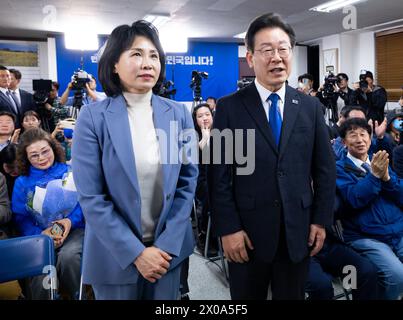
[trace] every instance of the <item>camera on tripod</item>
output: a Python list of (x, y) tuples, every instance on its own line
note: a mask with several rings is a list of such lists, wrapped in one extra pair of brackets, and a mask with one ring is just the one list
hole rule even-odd
[(340, 83), (342, 79), (334, 75), (333, 72), (329, 71), (330, 72), (326, 75), (324, 80), (325, 80), (323, 87), (323, 97), (325, 98), (329, 98), (333, 97), (334, 93), (335, 93), (334, 88), (334, 86)]
[(73, 74), (72, 78), (72, 89), (75, 90), (82, 90), (86, 88), (86, 84), (90, 82), (92, 78), (91, 77), (86, 71), (79, 69)]
[(194, 93), (194, 99), (195, 101), (199, 101), (202, 100), (201, 95), (201, 87), (202, 79), (208, 79), (208, 73), (195, 70), (193, 70), (192, 73), (192, 77), (191, 81), (190, 88), (192, 88)]

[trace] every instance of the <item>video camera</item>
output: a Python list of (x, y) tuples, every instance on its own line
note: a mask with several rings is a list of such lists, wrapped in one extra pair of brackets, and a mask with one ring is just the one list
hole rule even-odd
[(72, 81), (72, 89), (75, 90), (82, 90), (86, 88), (86, 84), (90, 82), (92, 78), (86, 71), (79, 69), (73, 74), (73, 75), (71, 79)]
[(177, 90), (174, 87), (174, 82), (170, 80), (169, 80), (165, 82), (164, 82), (159, 92), (159, 96), (164, 97), (170, 99), (175, 95)]
[(48, 99), (49, 95), (52, 90), (52, 80), (36, 79), (32, 80), (33, 91), (34, 91), (33, 97), (35, 102), (38, 107), (44, 105)]
[(194, 99), (195, 101), (199, 101), (202, 100), (201, 97), (201, 87), (202, 79), (208, 79), (208, 73), (206, 72), (202, 72), (195, 70), (193, 70), (192, 73), (192, 77), (191, 81), (190, 88), (192, 88), (194, 92)]
[(340, 83), (342, 79), (334, 75), (333, 72), (329, 71), (329, 73), (325, 76), (323, 90), (323, 97), (326, 98), (330, 98), (333, 96), (334, 92), (334, 87), (335, 85)]
[(360, 89), (364, 91), (365, 90), (368, 88), (368, 83), (366, 79), (367, 71), (365, 70), (361, 70), (359, 77), (359, 85)]

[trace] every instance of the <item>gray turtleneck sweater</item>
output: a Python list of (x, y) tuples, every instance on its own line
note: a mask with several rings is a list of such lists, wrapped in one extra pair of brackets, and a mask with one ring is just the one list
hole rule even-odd
[(123, 94), (126, 100), (128, 107), (128, 114), (133, 148), (137, 175), (140, 190), (141, 202), (141, 220), (143, 236), (143, 241), (146, 242), (154, 240), (154, 233), (161, 212), (163, 201), (163, 181), (162, 168), (160, 162), (160, 150), (153, 120), (153, 111), (151, 103), (152, 90), (145, 94), (137, 94), (125, 92)]

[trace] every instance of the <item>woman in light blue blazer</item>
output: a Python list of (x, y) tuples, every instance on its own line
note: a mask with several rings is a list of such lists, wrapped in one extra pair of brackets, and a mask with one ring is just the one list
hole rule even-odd
[(79, 199), (86, 221), (86, 228), (83, 255), (83, 282), (92, 285), (96, 299), (178, 299), (181, 262), (193, 252), (194, 244), (190, 219), (191, 207), (197, 181), (198, 169), (194, 161), (197, 142), (191, 117), (185, 106), (153, 94), (158, 91), (165, 74), (165, 57), (155, 27), (145, 21), (137, 21), (130, 25), (122, 25), (113, 30), (99, 62), (98, 78), (108, 98), (102, 101), (82, 108), (75, 128), (72, 155), (76, 186), (79, 193)]

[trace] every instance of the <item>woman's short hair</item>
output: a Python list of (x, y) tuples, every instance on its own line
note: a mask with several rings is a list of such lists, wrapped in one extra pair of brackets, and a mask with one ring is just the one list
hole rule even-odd
[(131, 26), (127, 25), (122, 25), (115, 28), (108, 39), (106, 46), (99, 61), (98, 72), (98, 79), (106, 95), (112, 97), (122, 94), (123, 88), (118, 74), (114, 72), (116, 63), (118, 62), (122, 53), (131, 47), (136, 37), (142, 36), (150, 40), (157, 49), (161, 66), (160, 74), (156, 84), (153, 88), (153, 92), (157, 94), (159, 91), (165, 77), (165, 54), (161, 45), (157, 29), (150, 23), (144, 20), (140, 20), (133, 23)]
[(60, 143), (47, 132), (42, 129), (38, 128), (33, 128), (28, 130), (21, 135), (21, 139), (18, 145), (17, 150), (17, 165), (18, 171), (20, 175), (28, 176), (31, 164), (28, 158), (26, 150), (27, 147), (34, 143), (42, 140), (47, 141), (50, 147), (52, 148), (56, 162), (65, 163), (65, 153)]

